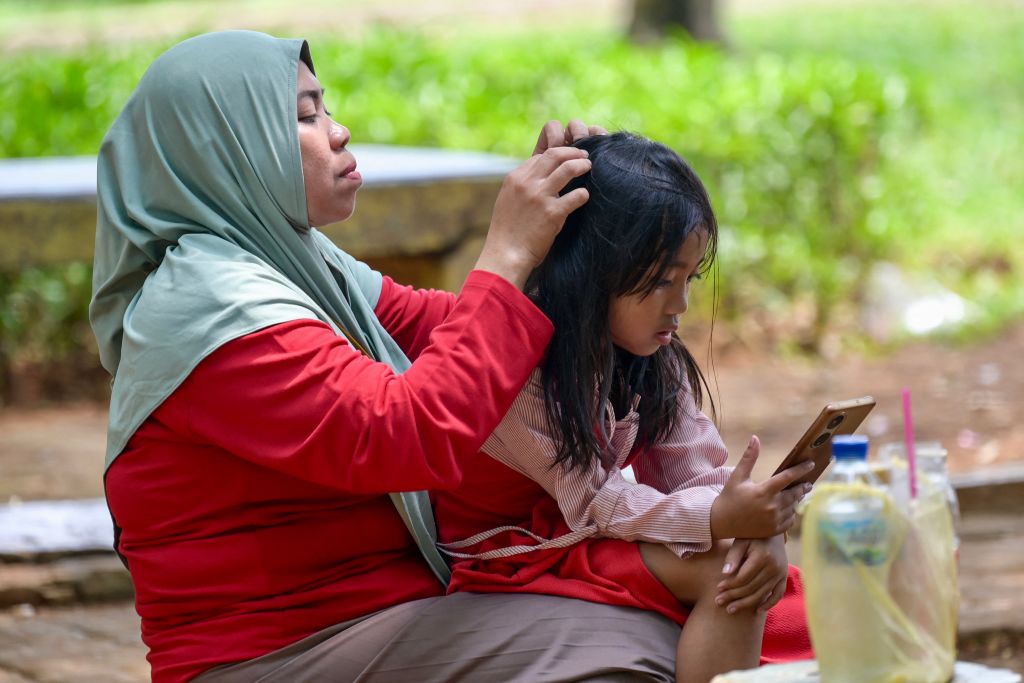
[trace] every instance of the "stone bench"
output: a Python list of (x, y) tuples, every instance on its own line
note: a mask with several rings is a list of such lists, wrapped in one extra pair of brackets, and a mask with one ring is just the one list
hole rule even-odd
[[(800, 662), (791, 664), (765, 666), (758, 669), (737, 672), (716, 676), (711, 683), (822, 683), (815, 662)], [(950, 683), (1021, 683), (1021, 675), (1006, 669), (997, 669), (974, 663), (964, 662), (957, 662), (955, 666), (954, 677)]]
[[(351, 145), (364, 179), (355, 215), (346, 222), (326, 226), (322, 230), (348, 252), (404, 283), (456, 291), (478, 255), (502, 178), (518, 164), (516, 160), (483, 153), (378, 145)], [(12, 271), (31, 265), (48, 265), (92, 259), (94, 242), (96, 162), (94, 157), (0, 159), (0, 237), (4, 246), (0, 253), (0, 271)]]

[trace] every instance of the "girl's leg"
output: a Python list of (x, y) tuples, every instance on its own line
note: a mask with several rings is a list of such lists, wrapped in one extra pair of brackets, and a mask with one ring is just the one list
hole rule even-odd
[(640, 555), (648, 568), (682, 603), (693, 606), (684, 627), (677, 648), (676, 675), (677, 683), (708, 683), (715, 675), (738, 669), (755, 668), (759, 662), (766, 616), (751, 608), (730, 615), (723, 606), (716, 605), (717, 585), (722, 578), (722, 566), (731, 541), (719, 541), (707, 552), (681, 559), (663, 545), (640, 543)]

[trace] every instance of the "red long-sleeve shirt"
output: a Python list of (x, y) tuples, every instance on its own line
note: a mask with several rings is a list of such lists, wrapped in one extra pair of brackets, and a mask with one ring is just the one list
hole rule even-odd
[(375, 313), (414, 363), (403, 375), (364, 357), (320, 322), (305, 320), (276, 325), (225, 344), (198, 365), (191, 375), (143, 424), (105, 476), (112, 514), (122, 530), (119, 549), (129, 562), (154, 682), (182, 682), (215, 665), (252, 658), (280, 648), (333, 624), (403, 602), (442, 593), (386, 494), (391, 491), (452, 488), (460, 482), (460, 459), (475, 456), (537, 364), (552, 334), (551, 323), (511, 283), (475, 270), (459, 296), (399, 287), (386, 278)]

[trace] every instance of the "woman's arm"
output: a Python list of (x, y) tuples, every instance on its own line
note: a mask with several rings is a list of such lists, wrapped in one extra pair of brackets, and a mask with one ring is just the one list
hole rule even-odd
[(278, 334), (257, 333), (229, 343), (203, 361), (181, 387), (189, 403), (188, 428), (194, 436), (246, 459), (291, 475), (349, 492), (366, 494), (452, 487), (461, 477), (458, 459), (477, 450), (502, 417), (541, 356), (552, 334), (551, 323), (508, 281), (485, 272), (473, 272), (446, 321), (434, 328), (430, 343), (406, 372), (397, 375), (387, 365), (364, 357), (319, 321), (294, 321)]
[(508, 414), (481, 449), (506, 465), (537, 482), (556, 500), (567, 524), (576, 531), (592, 527), (602, 536), (664, 544), (679, 555), (707, 551), (711, 546), (710, 509), (720, 489), (720, 475), (713, 466), (706, 467), (713, 474), (690, 477), (689, 485), (667, 493), (649, 485), (631, 483), (623, 477), (617, 466), (605, 471), (597, 462), (584, 470), (571, 470), (561, 465), (553, 465), (557, 451), (554, 441), (550, 437), (539, 384), (532, 380), (515, 400)]
[(395, 283), (390, 277), (384, 276), (375, 312), (382, 326), (396, 342), (410, 360), (415, 360), (429, 344), (431, 332), (447, 318), (456, 303), (456, 295), (446, 291), (429, 289), (419, 289)]

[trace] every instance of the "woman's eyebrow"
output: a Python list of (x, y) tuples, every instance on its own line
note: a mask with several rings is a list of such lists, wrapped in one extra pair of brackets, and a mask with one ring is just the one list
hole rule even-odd
[(301, 100), (303, 97), (308, 97), (312, 99), (316, 102), (320, 100), (325, 92), (325, 89), (322, 88), (318, 90), (314, 89), (300, 91), (298, 94), (298, 98), (296, 98)]

